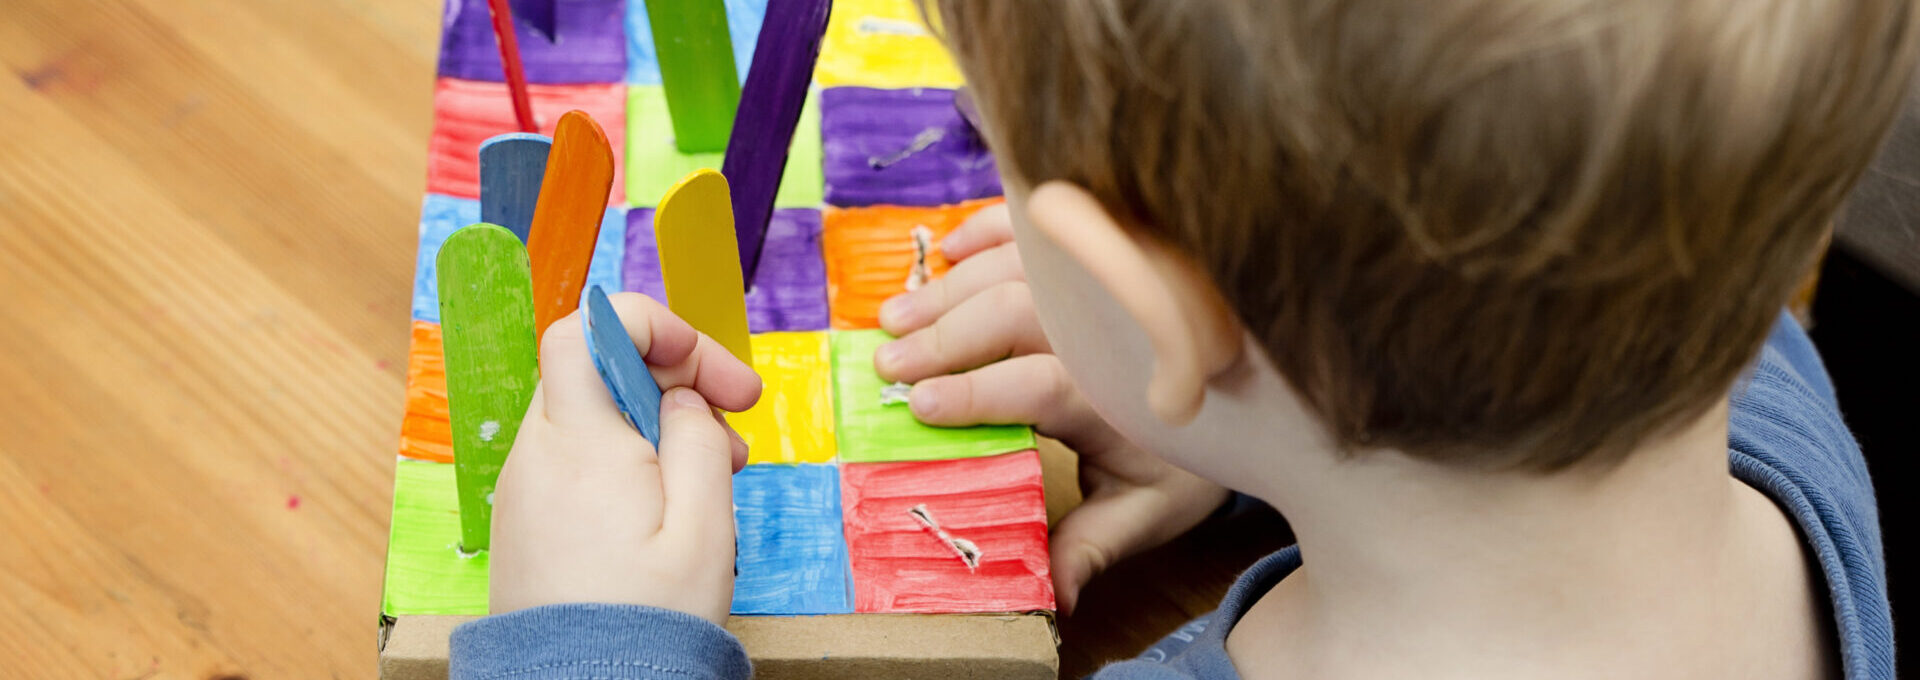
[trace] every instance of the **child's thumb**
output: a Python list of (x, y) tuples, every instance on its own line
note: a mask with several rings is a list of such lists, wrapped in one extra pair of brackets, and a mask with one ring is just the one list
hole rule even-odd
[(696, 390), (680, 387), (667, 391), (662, 400), (659, 462), (666, 501), (662, 526), (697, 532), (732, 530), (732, 440), (713, 410)]

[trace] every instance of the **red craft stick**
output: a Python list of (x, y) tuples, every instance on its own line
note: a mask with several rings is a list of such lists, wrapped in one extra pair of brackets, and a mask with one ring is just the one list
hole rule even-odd
[(516, 119), (522, 132), (537, 133), (539, 129), (532, 112), (524, 70), (517, 43), (512, 13), (507, 0), (488, 0), (492, 23), (501, 55), (507, 83), (510, 92)]

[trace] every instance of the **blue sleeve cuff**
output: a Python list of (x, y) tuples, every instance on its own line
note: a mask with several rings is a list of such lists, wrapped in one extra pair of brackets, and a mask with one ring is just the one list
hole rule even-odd
[(543, 606), (482, 618), (457, 627), (451, 636), (450, 677), (455, 680), (555, 680), (563, 678), (743, 680), (751, 676), (751, 667), (742, 644), (722, 627), (687, 613), (642, 606), (580, 603)]

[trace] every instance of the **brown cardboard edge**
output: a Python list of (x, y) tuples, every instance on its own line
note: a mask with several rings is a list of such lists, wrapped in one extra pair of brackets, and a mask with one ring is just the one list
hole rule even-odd
[[(770, 680), (809, 680), (828, 678), (903, 677), (1050, 679), (1058, 677), (1057, 633), (1052, 617), (1044, 613), (1028, 614), (980, 615), (863, 614), (785, 617), (731, 617), (726, 627), (744, 643), (755, 668), (755, 678)], [(382, 617), (380, 675), (383, 680), (444, 680), (448, 675), (449, 636), (456, 626), (478, 617), (455, 616)]]

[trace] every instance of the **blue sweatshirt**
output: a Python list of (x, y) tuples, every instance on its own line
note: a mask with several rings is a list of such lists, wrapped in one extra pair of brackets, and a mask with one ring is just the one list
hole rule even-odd
[[(1728, 457), (1733, 476), (1767, 495), (1792, 518), (1818, 560), (1827, 584), (1846, 678), (1857, 680), (1895, 679), (1892, 626), (1878, 516), (1870, 480), (1860, 450), (1838, 414), (1832, 385), (1807, 335), (1785, 315), (1778, 321), (1753, 371), (1733, 396)], [(652, 607), (567, 603), (482, 618), (457, 628), (452, 637), (451, 676), (458, 680), (593, 678), (686, 680), (692, 678), (746, 679), (752, 672), (741, 644), (721, 627), (690, 615)], [(1250, 606), (1302, 563), (1296, 546), (1261, 559), (1240, 576), (1216, 611), (1184, 626), (1132, 660), (1109, 665), (1093, 676), (1100, 680), (1130, 680), (1239, 677), (1223, 646), (1228, 633)]]

